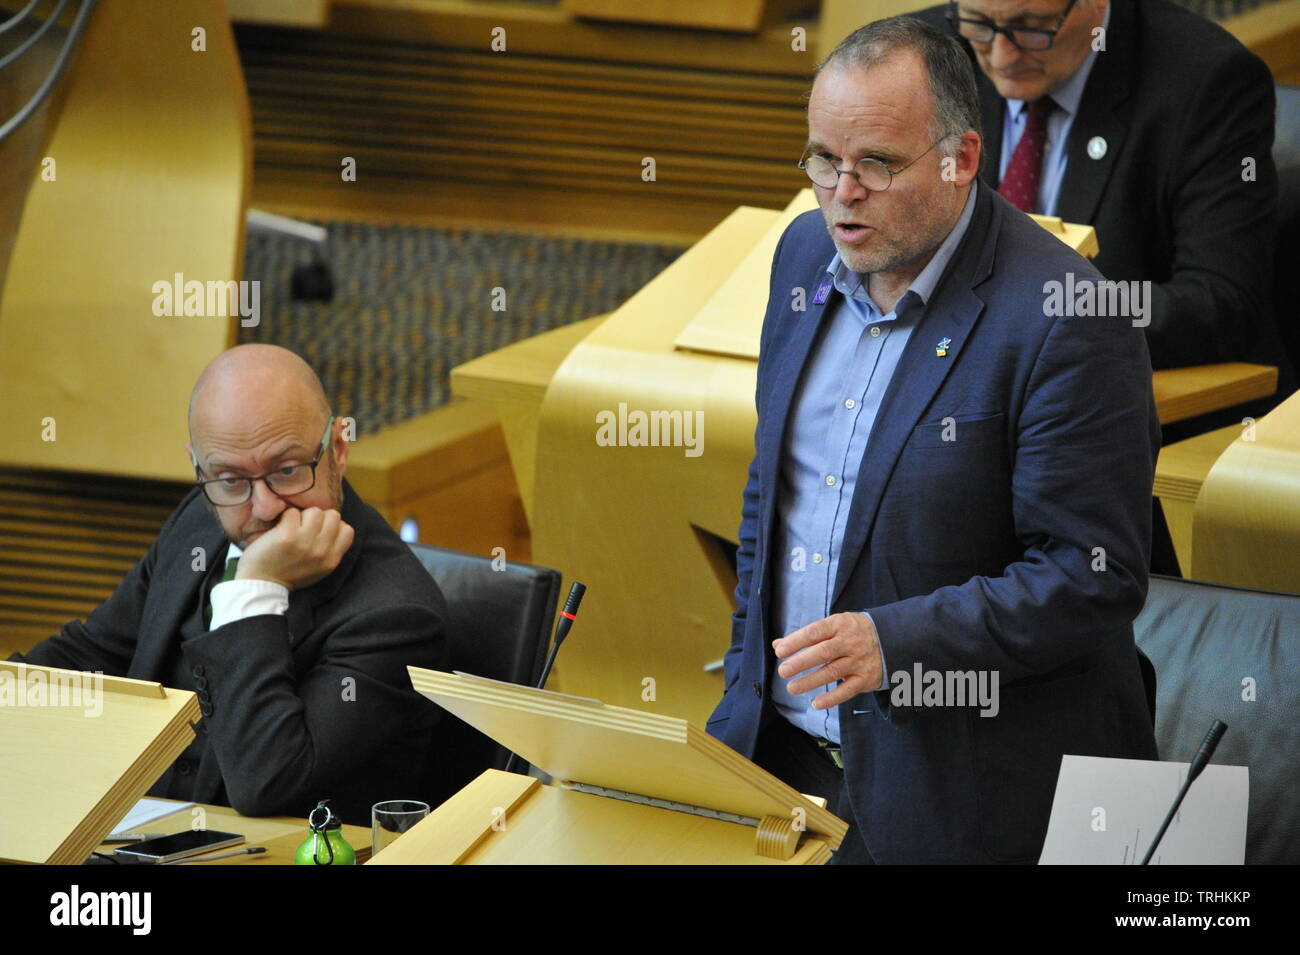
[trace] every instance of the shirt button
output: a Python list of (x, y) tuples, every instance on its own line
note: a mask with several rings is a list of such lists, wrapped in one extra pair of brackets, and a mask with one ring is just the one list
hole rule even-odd
[(881, 333), (879, 326), (872, 326), (870, 329), (870, 333), (873, 338), (879, 337)]
[(827, 475), (825, 479), (826, 485), (831, 487), (835, 486), (836, 482), (836, 477), (833, 475)]
[(856, 405), (855, 399), (850, 398), (846, 398), (844, 401), (844, 407), (847, 409), (853, 409)]
[(823, 555), (819, 553), (814, 553), (813, 558), (814, 563), (819, 564), (823, 561)]

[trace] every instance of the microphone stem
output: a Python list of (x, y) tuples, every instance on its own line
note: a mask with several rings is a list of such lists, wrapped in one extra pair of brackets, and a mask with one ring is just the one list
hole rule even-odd
[(536, 688), (544, 689), (558, 654), (561, 642), (557, 641), (552, 647), (543, 668), (541, 676)]
[[(567, 635), (572, 623), (572, 617), (562, 617), (557, 625), (555, 638), (546, 660), (536, 688), (544, 689), (556, 659), (560, 647)], [(578, 603), (586, 589), (582, 588), (575, 601), (572, 590), (564, 612), (566, 616), (571, 613), (576, 615)], [(518, 754), (511, 752), (504, 771), (508, 773), (513, 772), (518, 760)], [(582, 585), (574, 584), (575, 589)]]
[(1169, 810), (1162, 824), (1141, 863), (1143, 866), (1148, 865), (1152, 857), (1176, 814), (1196, 775), (1189, 769), (1189, 773), (1175, 801)]

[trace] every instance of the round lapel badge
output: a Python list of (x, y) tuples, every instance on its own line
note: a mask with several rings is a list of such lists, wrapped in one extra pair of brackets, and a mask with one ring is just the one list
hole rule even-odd
[(1094, 160), (1099, 160), (1103, 158), (1107, 151), (1107, 143), (1105, 139), (1099, 136), (1095, 136), (1088, 141), (1087, 148), (1087, 152), (1090, 158)]

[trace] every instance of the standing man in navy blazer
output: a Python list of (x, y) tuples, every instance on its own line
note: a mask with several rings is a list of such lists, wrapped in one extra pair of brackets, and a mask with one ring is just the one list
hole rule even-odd
[(1155, 740), (1131, 625), (1146, 596), (1152, 476), (1160, 436), (1140, 315), (1080, 315), (1052, 293), (1100, 281), (1095, 268), (975, 179), (981, 157), (978, 102), (971, 65), (957, 41), (910, 17), (865, 26), (841, 43), (820, 67), (809, 102), (809, 142), (803, 161), (822, 209), (796, 218), (776, 248), (758, 366), (756, 451), (744, 492), (732, 645), (726, 656), (727, 691), (707, 725), (712, 734), (805, 792), (825, 795), (852, 827), (836, 862), (1035, 862), (1040, 852), (1063, 753), (1155, 759)]

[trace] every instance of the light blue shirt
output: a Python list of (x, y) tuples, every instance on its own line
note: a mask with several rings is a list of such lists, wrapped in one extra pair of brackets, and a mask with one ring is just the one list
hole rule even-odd
[[(883, 315), (867, 293), (867, 275), (849, 270), (836, 254), (826, 268), (845, 300), (826, 320), (811, 353), (792, 408), (784, 440), (773, 545), (773, 587), (771, 615), (775, 630), (784, 635), (829, 615), (838, 564), (858, 474), (881, 403), (906, 345), (938, 282), (967, 229), (973, 212), (977, 187), (973, 182), (968, 199), (952, 230), (888, 315)], [(840, 735), (837, 707), (815, 711), (811, 700), (831, 689), (826, 686), (795, 696), (786, 689), (787, 680), (773, 673), (771, 695), (778, 711), (803, 731), (839, 743)]]
[[(1056, 215), (1060, 190), (1067, 164), (1067, 148), (1068, 139), (1087, 81), (1099, 52), (1094, 48), (1081, 65), (1061, 88), (1050, 95), (1056, 106), (1048, 120), (1037, 199), (1033, 211), (1044, 215)], [(1027, 100), (1006, 99), (1004, 113), (1004, 124), (999, 171), (999, 183), (1005, 176), (1007, 167), (1024, 131), (1027, 118)], [(1111, 8), (1108, 4), (1103, 21), (1103, 29), (1108, 28)]]

